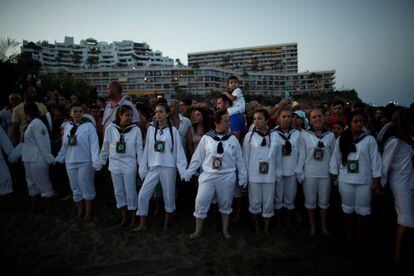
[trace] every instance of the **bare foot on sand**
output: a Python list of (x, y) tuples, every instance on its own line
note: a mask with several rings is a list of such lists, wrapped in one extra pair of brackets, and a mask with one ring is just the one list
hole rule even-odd
[(133, 229), (132, 231), (137, 232), (145, 232), (147, 230), (146, 226), (139, 225), (139, 226)]
[(231, 238), (231, 236), (229, 232), (223, 232), (223, 235), (226, 240), (230, 240)]
[(202, 233), (199, 233), (195, 232), (191, 234), (189, 238), (191, 240), (193, 240), (201, 237), (202, 235)]

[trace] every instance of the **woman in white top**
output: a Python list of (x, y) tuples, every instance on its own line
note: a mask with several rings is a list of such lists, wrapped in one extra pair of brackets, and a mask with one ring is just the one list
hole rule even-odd
[(102, 165), (106, 164), (109, 155), (109, 168), (114, 188), (117, 208), (121, 210), (122, 219), (120, 226), (125, 225), (127, 217), (127, 210), (130, 214), (131, 218), (130, 226), (135, 225), (136, 212), (138, 205), (138, 199), (136, 185), (137, 165), (139, 165), (139, 161), (142, 154), (142, 135), (138, 126), (132, 122), (132, 117), (133, 111), (131, 107), (127, 105), (121, 105), (116, 112), (116, 120), (107, 126), (105, 132), (101, 156)]
[(255, 110), (253, 117), (254, 123), (254, 129), (245, 136), (243, 144), (243, 157), (245, 162), (248, 175), (249, 205), (249, 210), (252, 215), (253, 222), (254, 222), (257, 234), (261, 233), (259, 223), (259, 214), (261, 213), (264, 220), (264, 231), (268, 236), (269, 232), (270, 219), (274, 214), (274, 202), (275, 184), (278, 180), (280, 176), (281, 162), (281, 150), (276, 138), (276, 133), (268, 128), (269, 113), (264, 109)]
[(3, 152), (9, 157), (12, 155), (14, 149), (12, 144), (9, 138), (6, 133), (0, 125), (0, 173), (1, 171), (0, 178), (0, 208), (1, 206), (3, 196), (7, 195), (13, 192), (12, 181), (12, 180), (8, 166), (7, 166)]
[(156, 107), (154, 117), (156, 121), (149, 126), (147, 131), (146, 142), (140, 163), (139, 170), (139, 174), (143, 183), (138, 195), (138, 208), (137, 215), (140, 216), (140, 225), (134, 231), (145, 231), (147, 227), (147, 220), (149, 205), (149, 201), (153, 194), (158, 183), (161, 183), (162, 190), (165, 206), (165, 212), (164, 231), (166, 231), (172, 218), (172, 213), (176, 210), (175, 197), (175, 193), (176, 189), (175, 185), (177, 168), (181, 176), (187, 167), (187, 161), (178, 130), (172, 125), (168, 117), (169, 113), (169, 109), (166, 104), (160, 103)]
[(303, 159), (303, 152), (300, 151), (300, 131), (297, 130), (291, 127), (292, 117), (292, 113), (290, 109), (284, 107), (278, 110), (278, 118), (279, 124), (275, 129), (277, 143), (281, 152), (281, 162), (280, 180), (276, 183), (275, 194), (274, 207), (277, 212), (276, 215), (276, 219), (278, 227), (282, 227), (282, 208), (286, 208), (286, 224), (289, 229), (291, 229), (291, 214), (295, 207), (294, 205), (297, 189), (297, 181), (303, 174), (300, 160)]
[(222, 217), (223, 227), (223, 234), (226, 239), (232, 238), (228, 230), (229, 220), (229, 216), (232, 211), (233, 192), (236, 184), (236, 168), (238, 173), (238, 182), (240, 186), (246, 187), (247, 183), (247, 175), (242, 155), (240, 144), (235, 136), (231, 134), (229, 130), (230, 124), (229, 116), (226, 110), (221, 110), (216, 112), (214, 116), (215, 128), (203, 136), (192, 158), (186, 174), (185, 179), (190, 179), (200, 166), (202, 166), (203, 171), (200, 175), (197, 195), (195, 203), (196, 230), (190, 237), (190, 239), (201, 237), (204, 220), (207, 216), (210, 205), (214, 195), (217, 197), (220, 212)]
[(49, 179), (49, 165), (54, 164), (54, 158), (51, 152), (51, 143), (50, 139), (47, 119), (45, 117), (41, 117), (36, 103), (32, 102), (26, 102), (24, 106), (24, 111), (28, 122), (30, 122), (23, 134), (22, 151), (22, 160), (24, 164), (29, 195), (31, 198), (31, 205), (32, 211), (34, 211), (36, 200), (36, 196), (40, 194), (46, 203), (46, 209), (50, 209), (50, 198), (55, 195), (52, 185)]
[(310, 113), (310, 129), (301, 131), (301, 147), (300, 151), (304, 153), (303, 166), (303, 172), (304, 176), (303, 187), (305, 198), (305, 207), (307, 208), (310, 227), (310, 235), (315, 235), (316, 231), (316, 209), (319, 205), (320, 211), (321, 227), (322, 231), (326, 236), (330, 236), (327, 227), (327, 210), (329, 206), (331, 183), (329, 173), (329, 164), (335, 145), (335, 138), (333, 133), (329, 130), (323, 128), (324, 120), (324, 116), (320, 109), (313, 109)]
[(356, 213), (357, 229), (357, 238), (359, 243), (363, 246), (363, 241), (365, 217), (371, 214), (371, 205), (372, 191), (376, 191), (380, 188), (379, 181), (381, 176), (382, 164), (381, 157), (379, 153), (377, 143), (373, 137), (363, 130), (366, 121), (365, 112), (358, 110), (351, 112), (348, 123), (348, 127), (336, 141), (334, 152), (330, 162), (330, 172), (334, 177), (338, 176), (338, 187), (342, 202), (342, 208), (345, 215), (345, 219), (347, 234), (347, 242), (351, 242), (352, 236), (354, 213)]
[(61, 148), (55, 160), (60, 163), (65, 163), (67, 172), (73, 195), (73, 199), (76, 204), (78, 213), (76, 218), (84, 217), (85, 222), (92, 220), (92, 203), (96, 196), (94, 184), (94, 179), (95, 171), (100, 170), (102, 166), (99, 155), (99, 145), (97, 133), (95, 128), (91, 122), (83, 117), (84, 112), (81, 104), (75, 103), (70, 107), (70, 114), (71, 120), (65, 125)]
[(396, 243), (394, 255), (394, 259), (395, 263), (399, 264), (401, 260), (401, 246), (406, 228), (414, 228), (414, 126), (413, 122), (410, 118), (410, 111), (404, 108), (396, 111), (393, 116), (392, 121), (392, 127), (395, 135), (386, 141), (382, 157), (383, 165), (381, 183), (383, 187), (388, 184), (393, 194), (395, 207), (397, 214), (397, 221), (398, 225), (396, 235)]

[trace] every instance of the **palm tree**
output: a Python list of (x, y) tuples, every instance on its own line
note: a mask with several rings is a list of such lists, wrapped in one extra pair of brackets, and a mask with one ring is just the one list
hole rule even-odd
[(18, 54), (17, 45), (18, 47), (20, 43), (15, 40), (16, 39), (9, 38), (3, 39), (5, 38), (1, 39), (0, 40), (0, 60), (5, 63), (10, 63), (16, 61)]

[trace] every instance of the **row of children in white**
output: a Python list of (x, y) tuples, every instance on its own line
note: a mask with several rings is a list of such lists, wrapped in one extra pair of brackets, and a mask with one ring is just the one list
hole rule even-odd
[[(42, 120), (32, 115), (28, 116), (30, 123), (25, 132), (22, 148), (22, 157), (26, 171), (29, 195), (34, 196), (39, 194), (46, 199), (54, 195), (48, 175), (48, 166), (56, 162), (65, 162), (74, 198), (80, 215), (85, 215), (86, 220), (90, 219), (92, 201), (95, 197), (93, 175), (108, 159), (118, 208), (123, 209), (123, 222), (125, 223), (126, 209), (141, 217), (140, 226), (135, 230), (145, 230), (149, 202), (157, 183), (161, 183), (165, 205), (167, 226), (175, 207), (175, 182), (177, 168), (182, 179), (188, 180), (202, 166), (194, 214), (196, 218), (196, 230), (191, 237), (195, 238), (201, 235), (203, 221), (207, 215), (213, 196), (217, 196), (219, 211), (222, 215), (224, 236), (229, 239), (228, 222), (237, 177), (239, 186), (249, 186), (249, 210), (254, 216), (261, 214), (265, 219), (265, 231), (268, 231), (268, 219), (278, 210), (284, 207), (290, 211), (294, 208), (297, 180), (304, 185), (305, 205), (309, 213), (310, 233), (315, 234), (315, 210), (318, 205), (321, 211), (321, 224), (323, 232), (328, 235), (326, 224), (326, 210), (329, 206), (330, 184), (329, 173), (338, 176), (342, 207), (345, 214), (369, 215), (372, 189), (378, 189), (379, 179), (383, 175), (383, 186), (388, 180), (395, 197), (399, 224), (409, 227), (414, 227), (413, 186), (414, 172), (411, 160), (414, 153), (411, 146), (396, 138), (387, 143), (382, 161), (375, 139), (363, 131), (364, 119), (361, 113), (351, 117), (350, 129), (352, 136), (349, 144), (341, 144), (342, 136), (336, 141), (332, 132), (322, 130), (323, 119), (320, 110), (315, 109), (310, 113), (311, 129), (300, 132), (289, 128), (291, 114), (290, 110), (280, 110), (279, 115), (280, 126), (274, 131), (267, 128), (268, 115), (264, 110), (254, 113), (255, 128), (245, 136), (242, 150), (236, 138), (229, 133), (229, 115), (224, 111), (215, 114), (216, 129), (203, 136), (188, 166), (178, 131), (169, 123), (167, 105), (158, 105), (155, 112), (155, 121), (148, 129), (145, 147), (143, 148), (141, 132), (135, 124), (131, 124), (132, 110), (124, 106), (120, 107), (116, 121), (107, 127), (100, 157), (96, 131), (91, 123), (82, 119), (82, 107), (74, 106), (71, 111), (72, 122), (64, 128), (62, 149), (56, 158), (51, 155), (48, 128)], [(10, 176), (2, 173), (1, 194), (10, 192)], [(139, 167), (139, 175), (144, 181), (138, 196), (135, 185), (137, 164)], [(1, 135), (3, 150), (10, 155), (10, 146), (6, 141), (7, 136)], [(0, 164), (2, 172), (8, 170), (1, 155)], [(350, 147), (344, 159), (341, 147)]]

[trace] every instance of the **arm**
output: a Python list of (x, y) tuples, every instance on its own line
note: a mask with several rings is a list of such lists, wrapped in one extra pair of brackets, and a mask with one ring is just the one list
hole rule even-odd
[(179, 172), (181, 176), (186, 175), (186, 170), (188, 163), (187, 165), (187, 160), (182, 144), (180, 136), (178, 130), (174, 128), (173, 131), (174, 129), (173, 133), (175, 142), (174, 143), (174, 150), (176, 153), (176, 165)]
[(193, 130), (191, 124), (187, 132), (187, 143), (189, 155), (192, 156), (192, 153), (193, 155), (195, 148), (194, 150), (193, 134)]
[(250, 145), (249, 141), (250, 135), (250, 131), (245, 137), (243, 143), (243, 158), (245, 163), (245, 167), (247, 171), (249, 167), (250, 151)]
[(38, 120), (35, 121), (36, 125), (34, 125), (34, 130), (32, 127), (32, 130), (35, 142), (41, 153), (43, 157), (47, 162), (47, 163), (51, 164), (54, 162), (54, 158), (51, 152), (50, 137), (49, 139), (48, 131), (46, 127), (43, 123)]
[(9, 158), (12, 153), (13, 153), (14, 148), (9, 138), (3, 129), (3, 128), (0, 127), (0, 139), (1, 147)]
[(109, 155), (109, 149), (111, 137), (110, 127), (107, 127), (105, 131), (103, 143), (101, 152), (100, 157), (102, 165), (105, 165), (108, 159)]
[(90, 151), (92, 161), (92, 165), (95, 170), (98, 171), (102, 168), (102, 165), (99, 154), (99, 141), (95, 127), (94, 128), (92, 124), (89, 124), (89, 137), (90, 145), (91, 153)]
[(380, 178), (382, 174), (382, 161), (378, 148), (377, 144), (374, 138), (371, 135), (370, 139), (369, 148), (369, 152), (371, 164), (372, 177), (375, 178)]
[(61, 148), (58, 154), (55, 158), (55, 161), (63, 164), (65, 161), (66, 154), (68, 149), (68, 140), (66, 128), (63, 128), (62, 143)]
[(236, 100), (237, 98), (238, 97), (234, 96), (228, 92), (227, 91), (222, 93), (224, 94), (232, 101)]
[(329, 171), (331, 175), (335, 175), (336, 177), (339, 173), (339, 170), (341, 162), (341, 155), (339, 147), (339, 139), (341, 138), (338, 138), (335, 144), (334, 150), (330, 161), (330, 167)]
[(140, 165), (140, 161), (142, 157), (143, 151), (143, 145), (142, 134), (140, 129), (138, 126), (137, 132), (136, 145), (136, 149), (137, 165)]
[(298, 140), (298, 160), (297, 165), (295, 171), (297, 177), (299, 182), (303, 182), (304, 178), (304, 169), (306, 154), (306, 143), (304, 138), (302, 134), (300, 134)]
[(240, 188), (241, 187), (246, 187), (247, 185), (247, 173), (245, 165), (245, 161), (243, 160), (242, 151), (240, 144), (238, 141), (235, 141), (236, 148), (235, 153), (235, 157), (236, 165), (238, 173), (238, 179)]
[(186, 173), (188, 178), (192, 178), (191, 177), (203, 163), (206, 156), (205, 150), (206, 136), (203, 136), (200, 141), (192, 157)]
[(151, 127), (149, 127), (147, 132), (145, 144), (144, 149), (141, 156), (140, 161), (139, 171), (139, 175), (142, 181), (145, 178), (148, 171), (148, 160), (149, 148), (150, 142), (152, 138), (150, 137), (151, 133)]
[(394, 158), (396, 152), (398, 147), (398, 140), (396, 139), (392, 139), (385, 144), (384, 151), (382, 157), (382, 171), (381, 184), (384, 188), (388, 181), (388, 173)]

